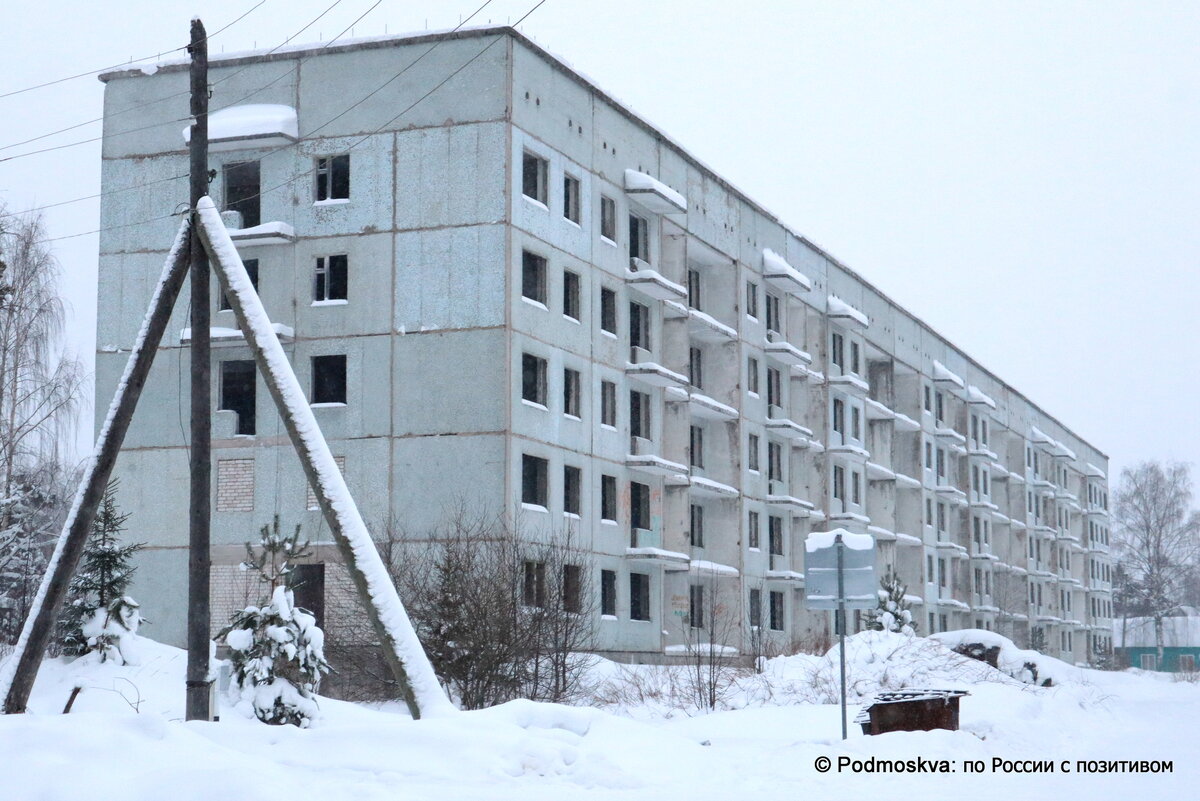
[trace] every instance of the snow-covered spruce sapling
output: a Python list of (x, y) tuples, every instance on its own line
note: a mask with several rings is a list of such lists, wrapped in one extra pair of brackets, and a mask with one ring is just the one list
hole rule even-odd
[(876, 609), (867, 611), (868, 629), (915, 635), (917, 625), (911, 613), (910, 604), (906, 598), (907, 587), (892, 570), (881, 579), (878, 595), (879, 601)]
[(136, 568), (132, 563), (133, 556), (144, 547), (143, 543), (122, 545), (119, 541), (129, 515), (120, 512), (116, 500), (118, 481), (114, 478), (107, 487), (93, 525), (93, 531), (86, 544), (80, 567), (72, 581), (61, 630), (63, 652), (69, 655), (81, 655), (91, 652), (98, 653), (101, 661), (112, 659), (122, 664), (136, 664), (135, 644), (138, 628), (143, 621), (138, 603), (126, 594)]
[(322, 676), (330, 668), (323, 655), (324, 634), (311, 613), (295, 606), (290, 582), (297, 561), (311, 555), (307, 541), (301, 542), (299, 524), (289, 536), (280, 532), (279, 516), (275, 516), (272, 525), (262, 527), (257, 548), (246, 542), (247, 559), (241, 564), (242, 569), (252, 572), (263, 586), (264, 592), (259, 606), (249, 606), (233, 615), (231, 623), (221, 633), (230, 649), (233, 674), (230, 690), (231, 698), (236, 707), (266, 723), (277, 725), (292, 724), (302, 727), (310, 726), (318, 712), (314, 696)]

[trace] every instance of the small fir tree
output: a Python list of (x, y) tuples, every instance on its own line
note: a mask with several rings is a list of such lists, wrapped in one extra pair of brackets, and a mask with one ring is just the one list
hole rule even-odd
[(123, 664), (134, 661), (133, 642), (142, 620), (138, 603), (126, 594), (136, 568), (132, 563), (133, 556), (144, 547), (144, 543), (121, 545), (119, 541), (129, 515), (120, 513), (116, 500), (118, 481), (114, 478), (107, 487), (82, 558), (81, 565), (70, 585), (70, 601), (65, 611), (61, 637), (64, 654), (77, 656), (92, 652), (98, 653), (102, 662), (112, 657)]
[(233, 615), (231, 623), (221, 633), (230, 649), (233, 675), (230, 691), (233, 703), (247, 715), (253, 714), (261, 721), (274, 725), (291, 724), (307, 728), (317, 716), (315, 696), (322, 675), (330, 670), (323, 653), (324, 635), (311, 613), (295, 606), (290, 584), (296, 561), (311, 555), (307, 541), (301, 542), (299, 524), (290, 536), (280, 532), (279, 516), (275, 516), (272, 525), (262, 527), (257, 548), (246, 542), (247, 559), (241, 564), (242, 569), (255, 573), (265, 592), (259, 606), (249, 606)]
[(878, 591), (879, 602), (877, 608), (868, 612), (868, 628), (872, 630), (880, 630), (913, 635), (916, 631), (917, 625), (913, 618), (909, 603), (906, 598), (907, 587), (893, 571), (889, 570), (880, 583), (881, 587)]

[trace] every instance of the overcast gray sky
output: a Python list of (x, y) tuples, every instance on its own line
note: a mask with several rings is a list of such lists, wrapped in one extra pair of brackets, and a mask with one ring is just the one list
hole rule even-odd
[[(1143, 458), (1200, 459), (1200, 428), (1192, 417), (1200, 393), (1197, 255), (1200, 250), (1200, 4), (1156, 2), (744, 2), (623, 0), (548, 0), (521, 28), (665, 131), (724, 176), (858, 272), (1110, 455), (1114, 470)], [(0, 35), (0, 93), (181, 46), (198, 3), (163, 0), (57, 2), (9, 4)], [(102, 84), (90, 77), (0, 99), (0, 157), (101, 135), (98, 123), (19, 148), (3, 146), (102, 115)], [(0, 199), (16, 210), (99, 192), (99, 143), (0, 162)], [(334, 0), (269, 0), (211, 42), (213, 53), (275, 46), (329, 6)], [(66, 274), (72, 345), (89, 360), (94, 344), (97, 237), (90, 235), (54, 243)], [(384, 0), (352, 31), (357, 36), (452, 27), (484, 0), (449, 0), (423, 4)], [(50, 236), (61, 237), (98, 228), (97, 200), (47, 210)], [(330, 39), (368, 9), (376, 0), (343, 0), (300, 40)], [(200, 11), (210, 32), (241, 15), (259, 0), (205, 0)], [(493, 0), (476, 21), (500, 23), (521, 17), (537, 0)]]

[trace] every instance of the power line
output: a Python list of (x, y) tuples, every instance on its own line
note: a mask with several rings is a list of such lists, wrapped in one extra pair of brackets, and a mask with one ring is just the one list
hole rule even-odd
[(110, 190), (90, 195), (57, 202), (13, 212), (0, 214), (0, 218), (14, 217), (53, 208), (108, 196), (167, 182), (179, 180), (188, 177), (186, 173)]
[[(82, 77), (93, 75), (110, 70), (115, 69), (134, 63), (151, 59), (158, 59), (165, 55), (186, 50), (189, 46), (185, 45), (106, 67), (76, 74), (0, 94), (0, 99), (55, 85)], [(226, 30), (243, 19), (266, 2), (266, 0), (261, 0), (241, 15), (212, 34), (207, 35), (206, 39), (210, 39)]]

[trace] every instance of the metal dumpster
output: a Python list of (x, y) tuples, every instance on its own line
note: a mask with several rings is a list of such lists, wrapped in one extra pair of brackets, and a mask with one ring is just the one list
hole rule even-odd
[(911, 689), (877, 693), (854, 720), (862, 726), (863, 734), (872, 735), (895, 731), (926, 731), (934, 729), (959, 730), (959, 698), (970, 693), (960, 690), (943, 690)]

